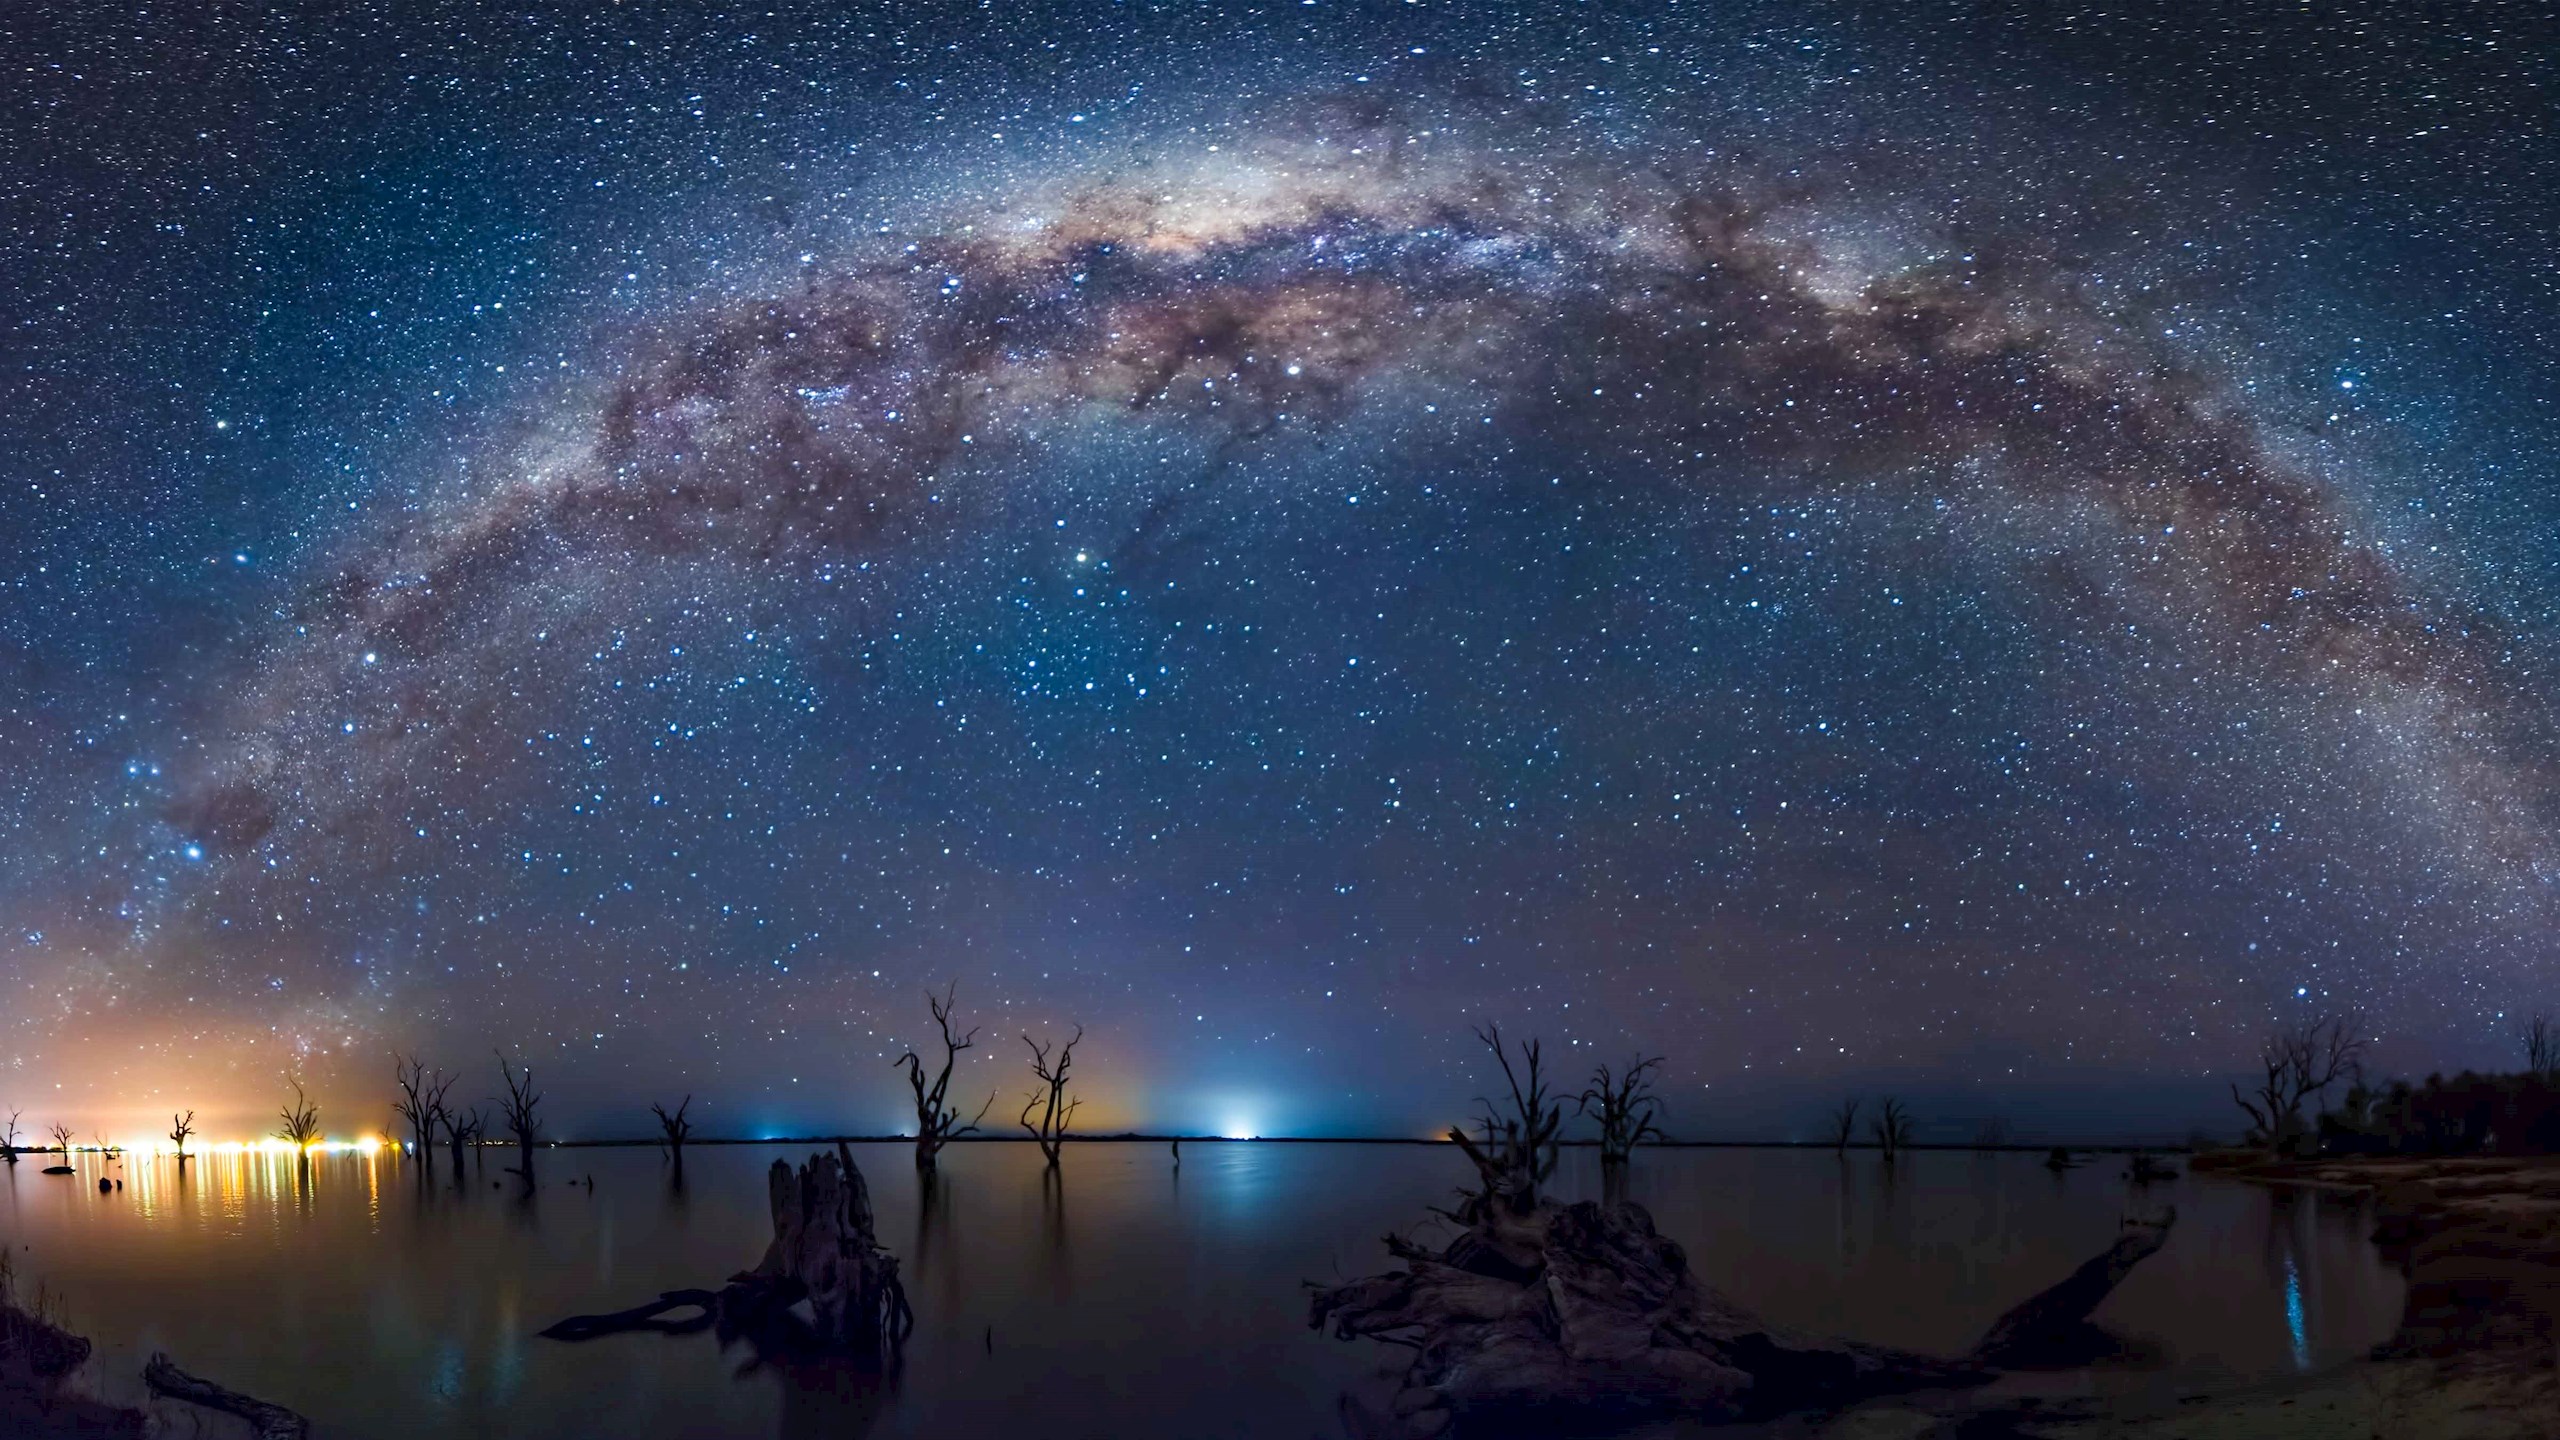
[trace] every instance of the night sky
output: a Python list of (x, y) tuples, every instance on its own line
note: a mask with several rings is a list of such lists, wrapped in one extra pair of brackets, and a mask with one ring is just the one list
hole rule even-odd
[(2182, 1130), (2276, 1021), (2358, 1007), (2393, 1070), (2502, 1061), (2521, 1013), (2558, 1004), (2560, 424), (2560, 35), (2538, 6), (1112, 5), (19, 5), (0, 28), (0, 1000), (11, 1014), (0, 1101), (119, 1132), (177, 1105), (248, 1135), (291, 1065), (310, 1076), (333, 1134), (381, 1127), (395, 1047), (494, 1081), (493, 1046), (534, 1062), (565, 1136), (641, 1132), (641, 1102), (689, 1092), (714, 1133), (895, 1128), (925, 987), (953, 981), (983, 1036), (954, 1089), (1023, 1088), (1021, 1041), (1085, 1024), (1086, 1128), (1419, 1133), (1480, 1090), (1470, 1020), (1542, 1034), (1571, 1069), (1662, 1051), (1677, 1134), (1787, 1135), (1840, 1095), (1898, 1088), (1942, 1124)]

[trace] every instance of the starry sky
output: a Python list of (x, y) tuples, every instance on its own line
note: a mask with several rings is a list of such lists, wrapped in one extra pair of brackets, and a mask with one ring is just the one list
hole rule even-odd
[(217, 4), (20, 8), (0, 18), (0, 995), (13, 1019), (0, 1100), (92, 1128), (188, 1105), (246, 1132), (298, 1068), (336, 1131), (379, 1125), (394, 1048), (493, 1079), (496, 1046), (540, 1067), (562, 1135), (638, 1132), (640, 1101), (690, 1092), (715, 1133), (896, 1128), (925, 986), (953, 983), (980, 1035), (954, 1090), (1022, 1089), (1020, 1040), (1082, 1025), (1087, 1127), (1418, 1134), (1478, 1092), (1471, 1020), (1542, 1034), (1568, 1070), (1660, 1051), (1679, 1134), (1789, 1135), (1841, 1094), (1900, 1090), (1937, 1122), (2116, 1133), (2221, 1121), (2220, 1086), (2271, 1023), (2358, 1008), (2394, 1070), (2500, 1061), (2517, 1016), (2554, 1003), (2560, 681), (2556, 28), (2539, 7), (1385, 4)]

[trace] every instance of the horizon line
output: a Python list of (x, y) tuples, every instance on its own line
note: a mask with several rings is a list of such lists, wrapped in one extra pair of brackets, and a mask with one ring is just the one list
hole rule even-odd
[[(1068, 1134), (1057, 1139), (1078, 1144), (1196, 1143), (1200, 1144), (1383, 1145), (1447, 1146), (1456, 1143), (1445, 1136), (1229, 1136), (1210, 1134), (1118, 1132), (1103, 1134)], [(2047, 1153), (2057, 1149), (2095, 1153), (2131, 1153), (2197, 1150), (2194, 1141), (2088, 1141), (1905, 1141), (1897, 1150), (1954, 1152)], [(216, 1141), (185, 1152), (159, 1145), (18, 1145), (15, 1154), (202, 1154), (289, 1149), (262, 1141)], [(1826, 1140), (1720, 1139), (1667, 1139), (1647, 1142), (1638, 1149), (1755, 1149), (1879, 1151), (1884, 1147), (1869, 1139), (1842, 1145)], [(773, 1137), (686, 1137), (685, 1146), (829, 1145), (834, 1144), (914, 1144), (913, 1134), (829, 1134)], [(667, 1148), (665, 1138), (619, 1138), (536, 1140), (537, 1148)], [(1030, 1136), (972, 1135), (947, 1138), (942, 1144), (1037, 1144)], [(377, 1149), (413, 1154), (412, 1142), (384, 1135)], [(470, 1149), (515, 1149), (519, 1143), (510, 1138), (473, 1141)], [(1602, 1141), (1581, 1138), (1556, 1141), (1557, 1148), (1598, 1149)], [(310, 1148), (353, 1145), (358, 1142), (323, 1141)], [(452, 1148), (441, 1142), (428, 1146), (430, 1153)]]

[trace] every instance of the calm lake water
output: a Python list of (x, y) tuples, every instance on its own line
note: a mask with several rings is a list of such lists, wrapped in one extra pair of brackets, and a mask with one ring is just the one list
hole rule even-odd
[[(535, 1338), (554, 1319), (643, 1303), (662, 1289), (712, 1284), (758, 1260), (769, 1234), (763, 1173), (783, 1147), (694, 1147), (679, 1193), (653, 1150), (545, 1150), (540, 1193), (523, 1201), (498, 1152), (459, 1190), (441, 1163), (427, 1189), (402, 1157), (320, 1156), (302, 1183), (291, 1160), (220, 1155), (190, 1160), (82, 1157), (78, 1177), (44, 1177), (37, 1162), (0, 1169), (0, 1234), (13, 1247), (22, 1294), (40, 1280), (97, 1345), (93, 1389), (138, 1404), (141, 1359), (163, 1348), (199, 1374), (304, 1411), (325, 1434), (344, 1436), (956, 1436), (1340, 1436), (1336, 1397), (1395, 1366), (1401, 1353), (1310, 1333), (1300, 1283), (1389, 1269), (1377, 1237), (1413, 1226), (1469, 1173), (1457, 1154), (1439, 1147), (1192, 1143), (1177, 1172), (1162, 1144), (1075, 1144), (1053, 1191), (1028, 1144), (961, 1144), (926, 1204), (905, 1146), (857, 1145), (887, 1244), (901, 1255), (919, 1324), (894, 1375), (761, 1368), (708, 1336), (629, 1335), (576, 1346)], [(1781, 1149), (1645, 1151), (1630, 1187), (1712, 1284), (1778, 1323), (1878, 1342), (1953, 1352), (1970, 1344), (1996, 1315), (2110, 1243), (2129, 1201), (2115, 1158), (2057, 1177), (2028, 1154), (1917, 1153), (1888, 1172), (1874, 1157)], [(2175, 1236), (2098, 1313), (2116, 1331), (2159, 1347), (2154, 1362), (2091, 1377), (2098, 1389), (2184, 1390), (2338, 1363), (2389, 1334), (2401, 1306), (2401, 1282), (2364, 1241), (2370, 1223), (2341, 1202), (2188, 1177), (2148, 1192), (2181, 1211)], [(1597, 1193), (1594, 1157), (1570, 1152), (1558, 1181), (1568, 1195)], [(124, 1176), (123, 1192), (99, 1194), (100, 1172)]]

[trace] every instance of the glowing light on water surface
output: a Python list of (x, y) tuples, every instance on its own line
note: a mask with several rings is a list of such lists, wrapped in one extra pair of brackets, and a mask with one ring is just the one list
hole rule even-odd
[(2312, 1365), (2307, 1336), (2307, 1325), (2301, 1276), (2295, 1259), (2288, 1254), (2285, 1260), (2285, 1307), (2294, 1363), (2298, 1369), (2307, 1370)]

